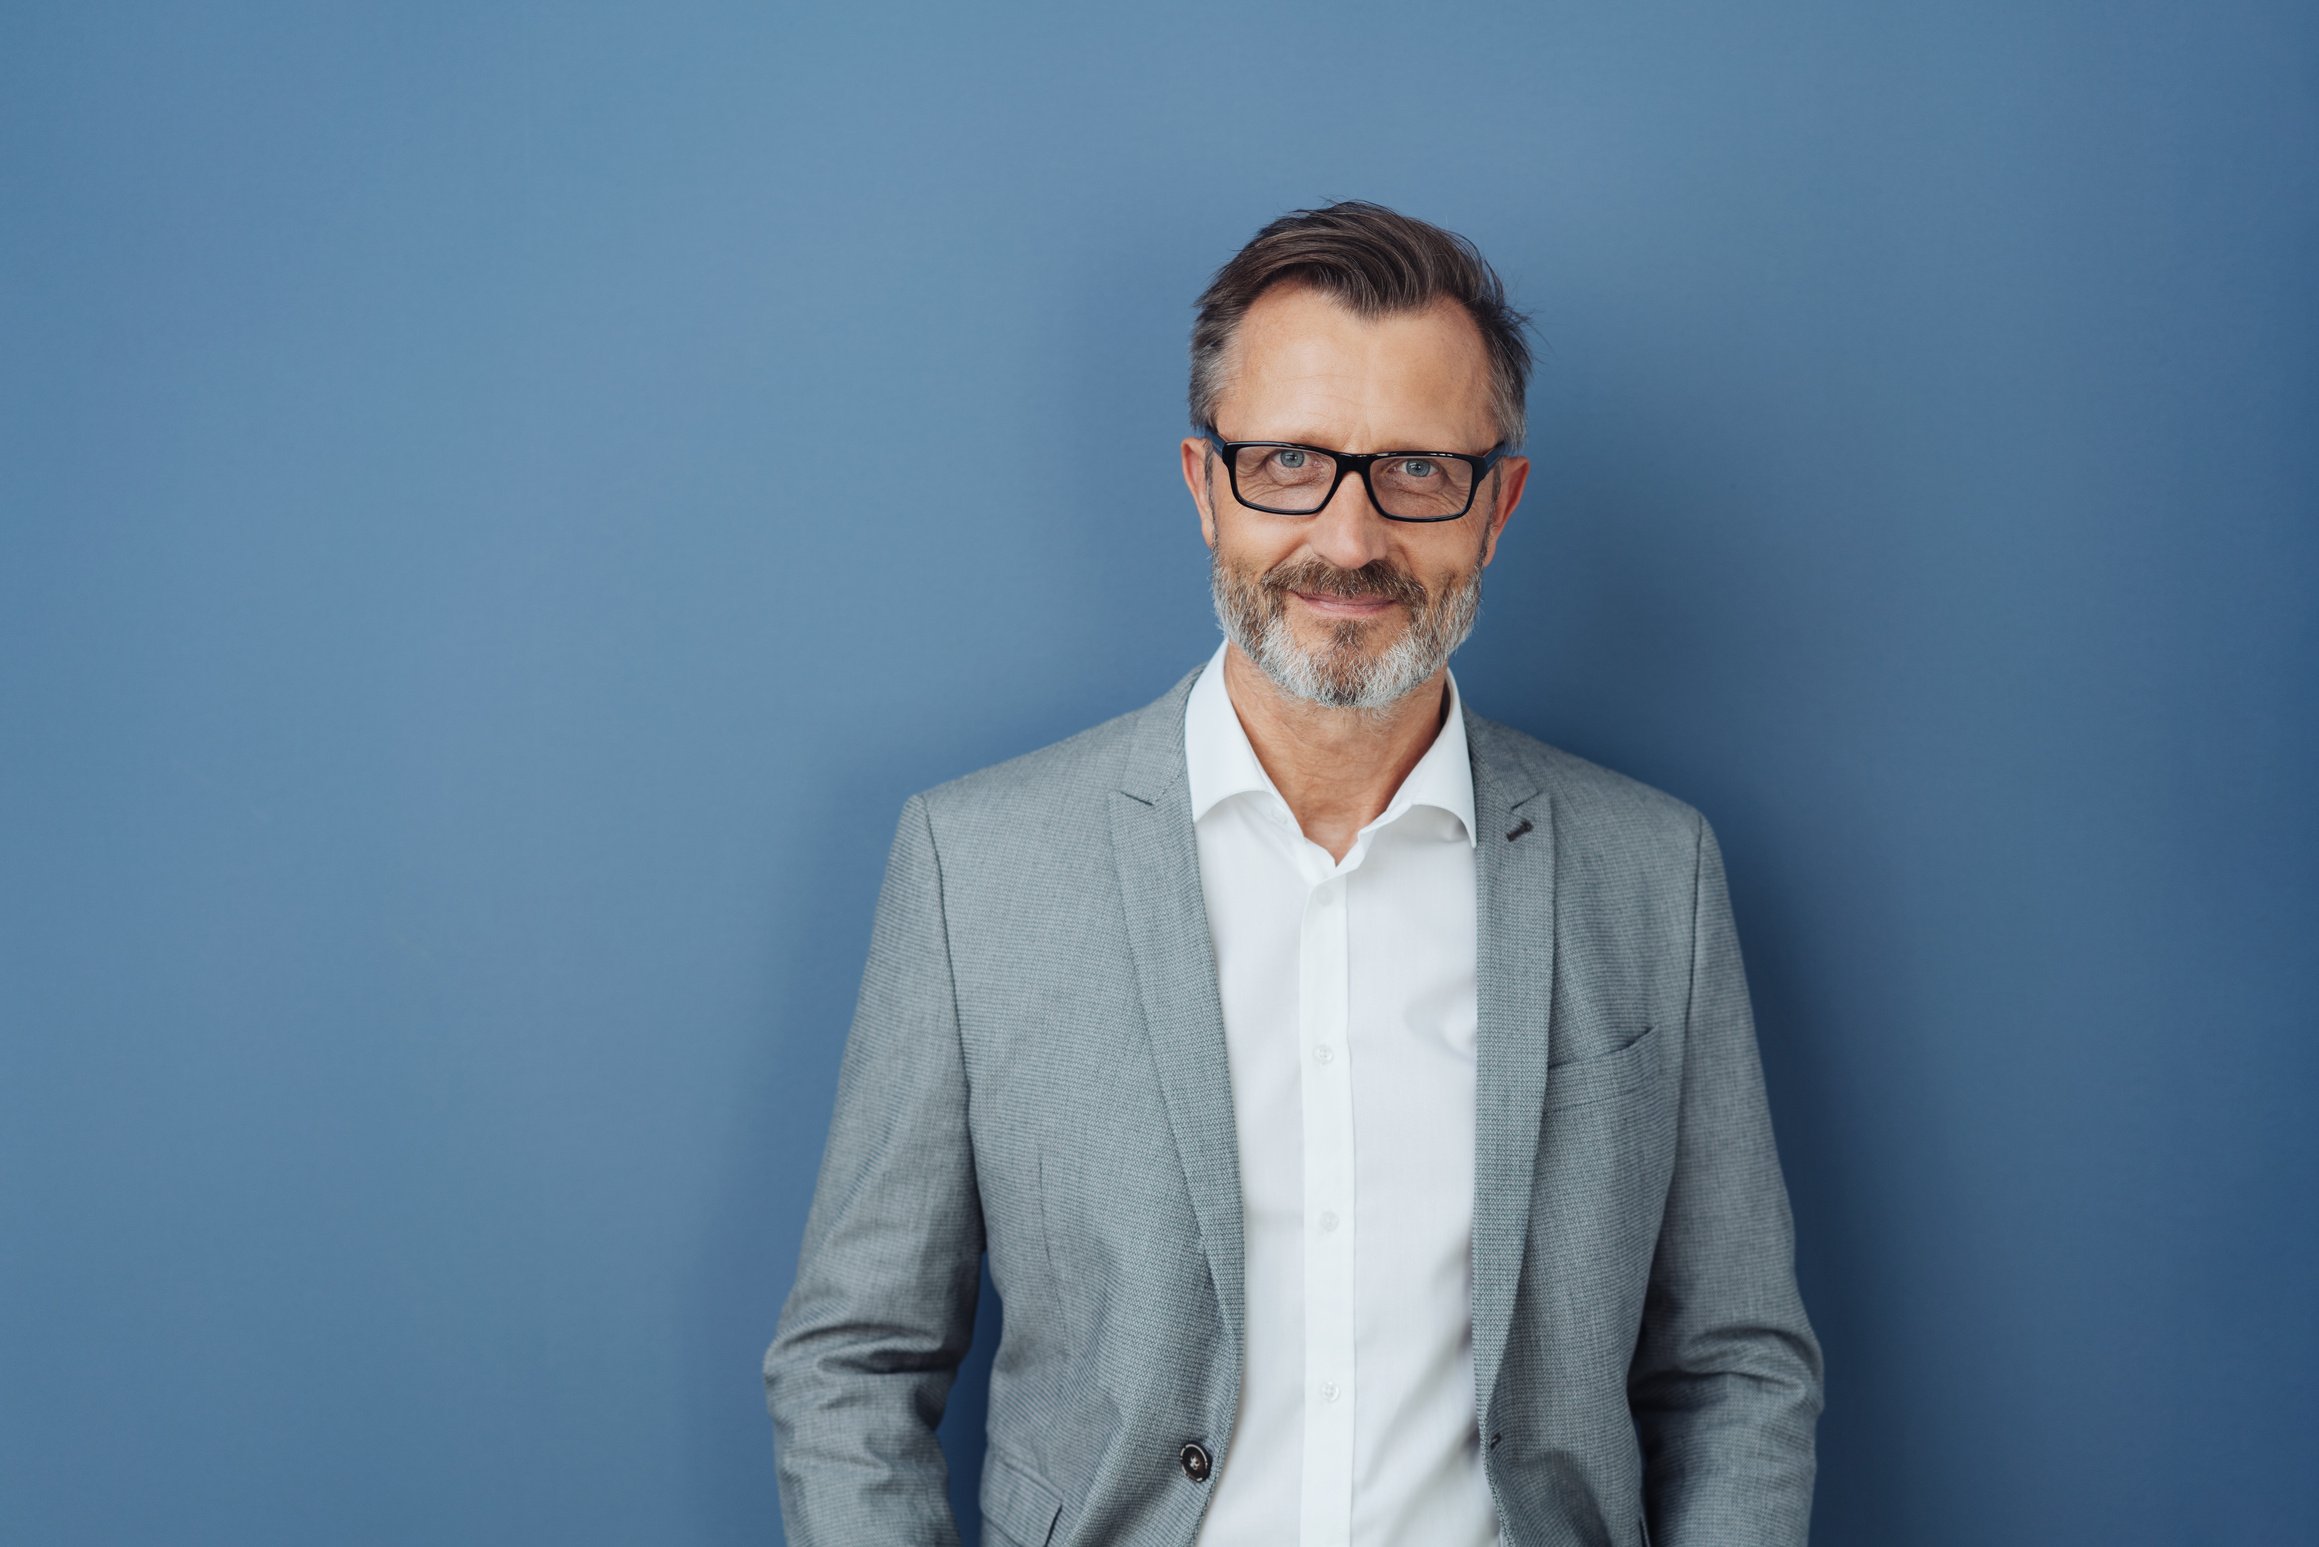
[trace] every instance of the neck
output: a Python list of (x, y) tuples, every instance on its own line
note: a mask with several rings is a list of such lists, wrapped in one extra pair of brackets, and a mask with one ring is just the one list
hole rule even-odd
[(1378, 709), (1334, 708), (1285, 695), (1234, 643), (1224, 653), (1224, 680), (1228, 695), (1259, 762), (1288, 805), (1305, 836), (1341, 862), (1361, 828), (1381, 814), (1396, 791), (1438, 736), (1449, 704), (1446, 666), (1394, 704)]

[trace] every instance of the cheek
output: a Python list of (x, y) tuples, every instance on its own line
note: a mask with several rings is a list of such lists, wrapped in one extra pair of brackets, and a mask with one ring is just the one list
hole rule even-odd
[(1464, 598), (1470, 594), (1476, 583), (1477, 568), (1470, 567), (1427, 578), (1428, 597), (1424, 610), (1429, 619), (1443, 619), (1452, 615), (1465, 604)]
[(1470, 532), (1460, 532), (1453, 536), (1447, 533), (1434, 534), (1447, 539), (1439, 542), (1428, 539), (1413, 543), (1394, 555), (1395, 562), (1426, 586), (1428, 593), (1437, 598), (1465, 583), (1482, 565), (1481, 549)]
[(1214, 545), (1219, 556), (1230, 566), (1257, 575), (1265, 573), (1284, 561), (1297, 555), (1303, 544), (1301, 529), (1285, 524), (1263, 521), (1237, 521), (1224, 512), (1218, 512)]

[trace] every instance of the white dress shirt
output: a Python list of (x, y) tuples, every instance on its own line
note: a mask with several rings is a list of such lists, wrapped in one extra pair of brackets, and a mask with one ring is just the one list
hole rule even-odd
[(1257, 759), (1225, 689), (1221, 647), (1191, 691), (1184, 722), (1189, 790), (1205, 904), (1215, 950), (1237, 1132), (1245, 1237), (1246, 1351), (1240, 1408), (1197, 1543), (1205, 1547), (1491, 1547), (1497, 1524), (1478, 1445), (1471, 1335), (1471, 1237), (1474, 1184), (1477, 916), (1473, 781), (1456, 685), (1437, 739), (1339, 863), (1306, 837)]

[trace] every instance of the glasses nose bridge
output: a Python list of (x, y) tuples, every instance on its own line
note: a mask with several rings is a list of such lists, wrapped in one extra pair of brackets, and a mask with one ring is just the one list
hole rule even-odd
[[(1337, 462), (1335, 478), (1327, 498), (1311, 515), (1307, 538), (1310, 548), (1341, 568), (1357, 569), (1390, 551), (1393, 522), (1384, 512), (1367, 477), (1369, 459), (1357, 455), (1335, 454)], [(1357, 485), (1358, 492), (1347, 499), (1346, 486)]]
[(1380, 520), (1388, 520), (1370, 477), (1370, 470), (1384, 453), (1338, 453), (1329, 453), (1336, 464), (1335, 477), (1328, 497), (1314, 514), (1323, 514), (1334, 505), (1348, 483), (1357, 483), (1370, 514)]

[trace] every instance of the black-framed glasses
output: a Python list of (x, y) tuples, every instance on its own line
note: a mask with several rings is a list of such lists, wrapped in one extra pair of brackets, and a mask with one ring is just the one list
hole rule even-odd
[(1205, 438), (1223, 456), (1234, 497), (1245, 506), (1273, 515), (1310, 516), (1325, 508), (1348, 473), (1361, 477), (1373, 507), (1387, 519), (1404, 522), (1438, 522), (1459, 519), (1470, 509), (1481, 480), (1509, 450), (1503, 442), (1481, 454), (1409, 450), (1350, 453), (1297, 443), (1224, 440), (1212, 425), (1204, 429)]

